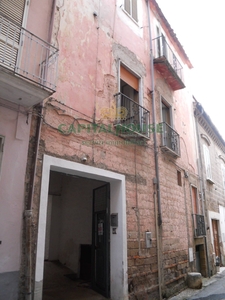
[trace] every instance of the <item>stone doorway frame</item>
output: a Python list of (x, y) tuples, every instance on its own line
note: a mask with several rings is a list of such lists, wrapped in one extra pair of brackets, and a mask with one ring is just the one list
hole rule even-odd
[(125, 176), (117, 173), (66, 160), (54, 157), (48, 155), (44, 155), (43, 160), (40, 201), (38, 229), (37, 246), (36, 258), (35, 277), (34, 300), (42, 300), (43, 279), (44, 267), (45, 236), (46, 232), (46, 223), (47, 213), (48, 195), (50, 171), (55, 171), (68, 174), (75, 175), (87, 178), (108, 182), (110, 183), (110, 213), (118, 213), (118, 223), (117, 234), (112, 234), (112, 231), (110, 227), (110, 292), (111, 290), (110, 297), (113, 300), (128, 300), (128, 288), (127, 265), (127, 237), (126, 214), (126, 199)]

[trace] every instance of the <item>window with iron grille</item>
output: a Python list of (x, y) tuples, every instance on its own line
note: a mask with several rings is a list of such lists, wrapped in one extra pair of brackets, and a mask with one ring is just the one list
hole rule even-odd
[(204, 216), (202, 215), (196, 215), (196, 222), (197, 226), (196, 231), (196, 236), (202, 236), (206, 235), (205, 227)]

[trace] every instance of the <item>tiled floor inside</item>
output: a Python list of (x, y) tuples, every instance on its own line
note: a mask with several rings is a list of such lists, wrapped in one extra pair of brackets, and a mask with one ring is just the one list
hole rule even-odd
[(90, 288), (90, 283), (78, 279), (72, 280), (64, 275), (68, 274), (72, 274), (71, 270), (57, 262), (52, 262), (46, 261), (44, 268), (44, 275), (43, 296), (43, 300), (103, 300), (107, 299)]

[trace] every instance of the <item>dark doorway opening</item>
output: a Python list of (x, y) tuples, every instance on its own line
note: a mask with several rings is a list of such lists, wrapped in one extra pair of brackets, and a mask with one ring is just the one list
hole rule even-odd
[[(79, 296), (78, 290), (85, 289), (86, 299), (106, 299), (98, 294), (109, 297), (109, 263), (110, 259), (109, 254), (109, 189), (110, 185), (105, 182), (51, 171), (50, 177), (46, 232), (43, 299), (48, 300), (51, 295), (54, 295), (54, 300), (85, 299)], [(104, 221), (103, 228), (103, 234), (104, 242), (99, 244), (91, 244), (99, 240), (98, 229), (97, 235), (93, 236), (98, 228), (100, 219)], [(100, 205), (101, 211), (96, 208), (96, 204)], [(96, 212), (98, 217), (95, 222)], [(104, 202), (104, 209), (101, 208)], [(103, 281), (99, 279), (104, 277)], [(93, 289), (99, 293), (95, 293)], [(101, 252), (98, 251), (101, 247)]]

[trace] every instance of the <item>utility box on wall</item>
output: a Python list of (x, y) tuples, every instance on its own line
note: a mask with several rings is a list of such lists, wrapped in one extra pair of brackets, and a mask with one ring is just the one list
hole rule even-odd
[(152, 233), (150, 232), (146, 232), (146, 248), (151, 248), (152, 246)]
[(112, 213), (111, 216), (111, 225), (112, 227), (116, 227), (117, 229), (118, 225), (118, 213)]

